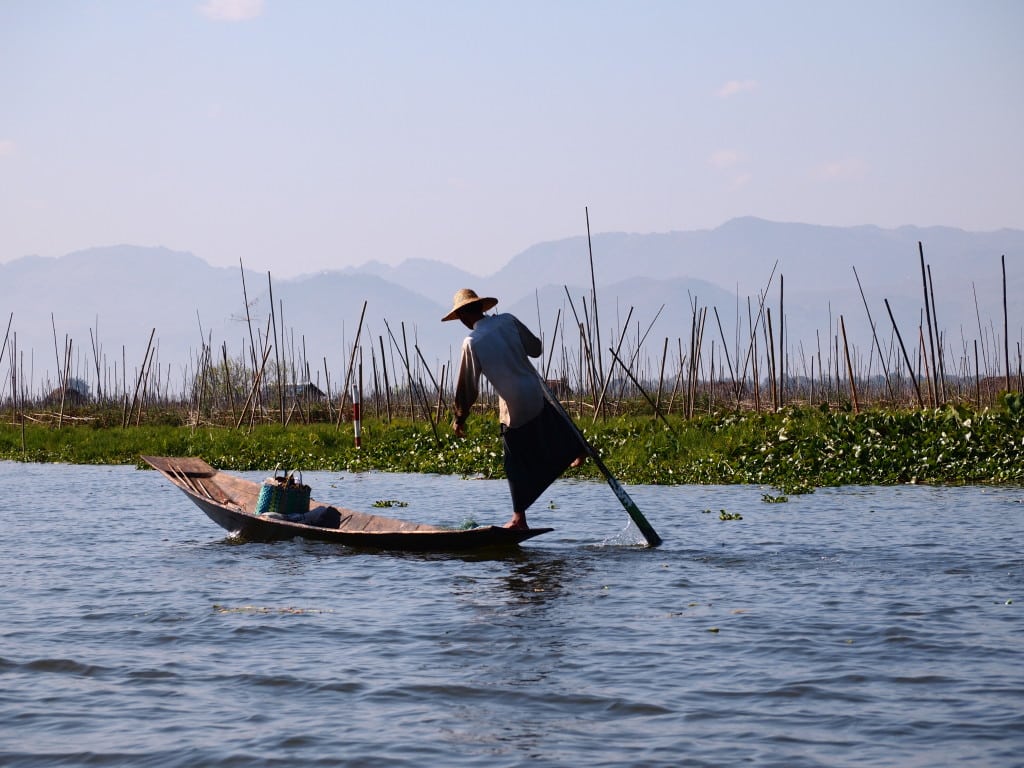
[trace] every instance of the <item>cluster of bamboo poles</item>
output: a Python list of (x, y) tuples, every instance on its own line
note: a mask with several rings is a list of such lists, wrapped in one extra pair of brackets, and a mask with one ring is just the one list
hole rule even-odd
[(47, 371), (43, 378), (41, 391), (33, 389), (35, 361), (34, 351), (30, 350), (27, 365), (24, 351), (19, 348), (17, 332), (12, 330), (14, 316), (11, 312), (0, 351), (0, 365), (6, 354), (9, 363), (7, 376), (0, 380), (0, 403), (10, 407), (12, 421), (41, 420), (56, 423), (58, 429), (66, 419), (77, 420), (73, 412), (98, 405), (107, 406), (118, 403), (123, 405), (122, 426), (141, 422), (146, 397), (168, 400), (171, 373), (169, 366), (161, 395), (160, 373), (152, 371), (158, 348), (154, 346), (155, 329), (151, 332), (142, 366), (136, 370), (130, 383), (127, 379), (127, 364), (124, 346), (120, 365), (115, 361), (111, 370), (99, 342), (98, 330), (90, 329), (90, 350), (94, 363), (87, 362), (69, 335), (65, 335), (63, 345), (59, 345), (55, 322), (51, 313), (56, 364), (55, 380)]
[(589, 315), (585, 326), (578, 319), (581, 355), (574, 370), (562, 367), (561, 382), (575, 375), (578, 389), (588, 396), (595, 418), (602, 409), (617, 367), (619, 401), (642, 397), (657, 414), (671, 413), (677, 404), (688, 418), (701, 409), (775, 410), (789, 404), (849, 404), (855, 412), (865, 403), (898, 407), (938, 407), (950, 402), (970, 402), (980, 407), (993, 404), (1000, 391), (1023, 390), (1021, 342), (1016, 342), (1015, 356), (1011, 356), (1004, 256), (1002, 260), (1003, 302), (1002, 356), (991, 350), (975, 303), (982, 354), (975, 338), (972, 349), (963, 338), (961, 355), (957, 359), (947, 334), (940, 330), (930, 265), (925, 263), (922, 243), (919, 248), (925, 306), (916, 333), (918, 344), (908, 349), (887, 299), (883, 300), (891, 326), (888, 341), (874, 320), (855, 268), (853, 269), (871, 331), (870, 347), (866, 355), (849, 342), (844, 315), (832, 322), (823, 353), (821, 334), (816, 334), (817, 350), (808, 355), (801, 340), (797, 344), (800, 369), (796, 372), (785, 320), (783, 275), (778, 278), (778, 321), (774, 321), (767, 297), (774, 280), (775, 267), (764, 291), (759, 294), (755, 314), (750, 298), (747, 302), (746, 334), (741, 338), (742, 322), (736, 322), (737, 334), (731, 355), (717, 308), (712, 307), (718, 337), (708, 333), (708, 309), (692, 300), (689, 339), (675, 338), (675, 375), (666, 378), (671, 339), (664, 338), (660, 360), (645, 358), (641, 351), (652, 327), (642, 333), (637, 323), (635, 341), (626, 355), (620, 352), (632, 312), (631, 307), (616, 348), (608, 348), (612, 362), (603, 378), (590, 340), (600, 338), (596, 313)]
[[(267, 276), (271, 308), (264, 329), (255, 328), (251, 317), (243, 266), (242, 281), (249, 338), (238, 358), (230, 358), (226, 343), (222, 343), (218, 359), (214, 360), (211, 343), (204, 343), (194, 365), (195, 371), (190, 397), (190, 412), (197, 421), (205, 414), (228, 411), (235, 428), (273, 420), (285, 426), (292, 422), (331, 421), (341, 424), (350, 412), (347, 406), (362, 395), (364, 351), (369, 347), (373, 377), (372, 397), (378, 416), (383, 411), (388, 421), (394, 416), (413, 416), (428, 407), (423, 399), (425, 390), (421, 378), (426, 362), (417, 344), (412, 346), (418, 358), (412, 358), (404, 322), (400, 327), (400, 341), (385, 320), (389, 339), (387, 347), (382, 335), (374, 342), (363, 342), (363, 331), (367, 302), (363, 303), (355, 340), (349, 349), (345, 375), (340, 388), (333, 388), (327, 357), (322, 360), (323, 367), (314, 369), (307, 355), (304, 336), (296, 343), (295, 332), (285, 327), (283, 303), (274, 304), (272, 276)], [(389, 371), (386, 350), (391, 350), (391, 371), (395, 370), (395, 354), (405, 372), (405, 383)], [(376, 352), (375, 343), (379, 344), (380, 358)]]
[[(977, 311), (979, 339), (963, 340), (959, 356), (940, 326), (931, 271), (919, 242), (923, 300), (920, 323), (905, 337), (886, 298), (887, 325), (876, 324), (854, 267), (872, 337), (866, 354), (849, 341), (845, 316), (830, 317), (828, 335), (816, 334), (816, 348), (809, 353), (800, 339), (794, 348), (786, 322), (784, 277), (773, 268), (763, 291), (746, 302), (746, 319), (737, 306), (734, 342), (728, 343), (717, 307), (702, 306), (691, 297), (689, 334), (659, 339), (660, 354), (648, 355), (649, 339), (663, 306), (644, 329), (633, 321), (633, 307), (612, 334), (614, 343), (604, 347), (591, 249), (590, 255), (590, 294), (575, 302), (567, 289), (565, 306), (557, 311), (550, 334), (541, 332), (547, 352), (539, 366), (542, 375), (579, 418), (599, 419), (619, 414), (646, 412), (665, 421), (673, 413), (690, 419), (699, 413), (727, 410), (775, 410), (788, 405), (844, 405), (856, 411), (869, 404), (905, 408), (938, 407), (949, 402), (968, 402), (980, 407), (993, 404), (1000, 391), (1023, 391), (1021, 341), (1011, 356), (1004, 256), (1001, 351), (994, 326), (988, 334)], [(0, 385), (0, 405), (8, 405), (13, 422), (42, 418), (59, 426), (94, 406), (121, 408), (121, 427), (140, 424), (154, 412), (177, 411), (180, 424), (216, 423), (249, 428), (258, 423), (331, 422), (339, 426), (350, 419), (352, 402), (362, 403), (362, 413), (390, 422), (394, 418), (427, 419), (436, 432), (453, 398), (453, 359), (429, 364), (417, 343), (410, 345), (404, 321), (397, 336), (385, 319), (387, 338), (363, 330), (367, 304), (363, 302), (355, 338), (348, 346), (342, 384), (333, 388), (327, 357), (314, 367), (307, 358), (304, 338), (285, 326), (283, 302), (275, 305), (271, 275), (267, 275), (270, 309), (262, 328), (251, 317), (244, 268), (240, 261), (248, 333), (239, 355), (232, 357), (225, 341), (217, 348), (200, 323), (201, 347), (181, 371), (182, 391), (172, 393), (172, 366), (160, 364), (156, 329), (151, 330), (144, 356), (129, 378), (124, 346), (111, 371), (99, 340), (98, 324), (84, 353), (66, 335), (62, 350), (52, 315), (56, 378), (45, 377), (42, 392), (32, 392), (34, 359), (30, 354), (28, 375), (10, 315), (0, 351), (0, 366), (6, 358), (9, 374)], [(497, 409), (497, 396), (485, 385), (478, 408)], [(768, 302), (777, 285), (777, 312)]]

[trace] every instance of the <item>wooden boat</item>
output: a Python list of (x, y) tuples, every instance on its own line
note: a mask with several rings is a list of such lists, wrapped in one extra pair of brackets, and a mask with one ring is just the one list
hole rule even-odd
[(465, 529), (452, 529), (359, 512), (310, 499), (310, 512), (337, 510), (337, 527), (323, 527), (255, 513), (262, 484), (216, 470), (202, 459), (191, 457), (164, 457), (142, 456), (141, 458), (179, 488), (218, 525), (243, 539), (259, 541), (286, 540), (298, 537), (338, 543), (354, 547), (411, 551), (461, 551), (516, 546), (523, 541), (554, 530), (550, 528), (515, 530), (491, 525)]

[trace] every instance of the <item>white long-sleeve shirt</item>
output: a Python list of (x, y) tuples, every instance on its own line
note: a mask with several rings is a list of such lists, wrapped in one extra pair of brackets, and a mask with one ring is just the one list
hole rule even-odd
[(539, 414), (543, 407), (544, 395), (537, 373), (527, 357), (539, 357), (542, 352), (542, 343), (524, 324), (511, 314), (506, 314), (486, 315), (477, 322), (468, 336), (464, 339), (457, 381), (454, 408), (457, 421), (464, 422), (479, 394), (479, 381), (481, 374), (485, 376), (499, 396), (499, 415), (501, 423), (513, 428), (523, 425)]

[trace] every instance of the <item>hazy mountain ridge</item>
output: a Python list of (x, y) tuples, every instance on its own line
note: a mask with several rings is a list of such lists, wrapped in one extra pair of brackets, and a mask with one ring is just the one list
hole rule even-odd
[[(887, 345), (892, 329), (882, 299), (888, 298), (906, 339), (913, 344), (923, 305), (918, 241), (931, 268), (940, 325), (949, 336), (946, 344), (960, 349), (960, 338), (978, 338), (978, 313), (985, 334), (1002, 333), (1001, 255), (1006, 254), (1012, 344), (1020, 338), (1024, 232), (1017, 230), (975, 233), (944, 227), (883, 229), (871, 226), (842, 228), (770, 222), (750, 217), (729, 221), (716, 229), (651, 234), (605, 233), (570, 238), (532, 245), (490, 276), (477, 276), (448, 264), (417, 258), (392, 266), (374, 263), (285, 280), (273, 278), (273, 298), (286, 354), (307, 357), (314, 380), (326, 362), (333, 381), (346, 366), (364, 302), (363, 340), (379, 355), (381, 339), (390, 352), (390, 333), (415, 362), (421, 353), (432, 367), (453, 357), (466, 330), (458, 323), (441, 323), (455, 289), (467, 286), (500, 299), (498, 311), (512, 311), (550, 338), (557, 317), (566, 334), (558, 343), (573, 343), (577, 335), (571, 305), (581, 317), (590, 299), (590, 253), (592, 248), (604, 348), (614, 346), (632, 307), (626, 348), (649, 329), (645, 353), (660, 357), (665, 338), (687, 347), (694, 306), (709, 308), (704, 342), (740, 347), (735, 326), (758, 314), (759, 297), (776, 268), (766, 299), (777, 331), (780, 298), (784, 299), (785, 325), (793, 355), (801, 342), (807, 351), (828, 343), (841, 314), (852, 341), (866, 354), (872, 340), (852, 267), (856, 267), (879, 334)], [(0, 266), (0, 322), (5, 330), (11, 313), (22, 361), (37, 381), (55, 369), (54, 324), (60, 350), (67, 335), (74, 341), (75, 366), (93, 371), (90, 331), (98, 338), (107, 367), (126, 361), (129, 371), (141, 363), (150, 331), (155, 327), (163, 369), (184, 374), (202, 341), (211, 341), (219, 357), (222, 343), (236, 357), (250, 340), (239, 268), (214, 268), (193, 254), (167, 249), (122, 245), (78, 251), (59, 258), (25, 257)], [(252, 336), (266, 336), (270, 305), (267, 273), (245, 272)], [(7, 350), (1, 370), (8, 371)]]
[[(741, 294), (755, 295), (764, 288), (775, 260), (794, 288), (819, 286), (821, 264), (841, 266), (852, 277), (851, 265), (857, 267), (862, 279), (882, 271), (898, 274), (902, 280), (920, 281), (918, 242), (923, 243), (926, 262), (937, 264), (935, 278), (961, 282), (971, 270), (964, 270), (964, 260), (986, 255), (997, 260), (1003, 252), (1021, 253), (1024, 248), (1024, 231), (1004, 230), (993, 233), (972, 233), (946, 227), (883, 229), (872, 226), (842, 228), (802, 224), (784, 224), (748, 217), (732, 220), (715, 229), (651, 234), (604, 233), (591, 237), (595, 272), (601, 281), (613, 283), (638, 274), (654, 277), (697, 277), (731, 290), (737, 287)], [(589, 252), (585, 235), (536, 245), (519, 254), (491, 278), (501, 285), (516, 285), (519, 281), (540, 275), (557, 283), (586, 281), (589, 277)]]
[(421, 258), (409, 258), (395, 266), (386, 265), (379, 262), (369, 262), (359, 267), (348, 267), (340, 271), (344, 275), (362, 274), (373, 275), (426, 297), (436, 297), (455, 292), (453, 286), (473, 285), (482, 282), (480, 277), (448, 264)]

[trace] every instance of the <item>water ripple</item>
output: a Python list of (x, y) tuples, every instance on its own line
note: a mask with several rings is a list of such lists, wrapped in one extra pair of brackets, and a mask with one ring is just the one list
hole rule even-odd
[[(927, 487), (825, 489), (778, 504), (761, 503), (763, 489), (715, 486), (629, 489), (667, 541), (659, 550), (638, 548), (622, 509), (603, 483), (560, 480), (538, 503), (531, 520), (557, 529), (514, 554), (499, 556), (371, 554), (316, 542), (240, 543), (228, 538), (160, 477), (128, 468), (0, 465), (0, 482), (16, 494), (0, 511), (5, 620), (0, 628), (0, 764), (19, 766), (294, 766), (753, 765), (764, 766), (1017, 766), (1024, 751), (1023, 554), (1011, 546), (1024, 532), (1019, 490)], [(382, 498), (406, 499), (405, 516), (438, 524), (507, 519), (507, 489), (502, 482), (408, 475), (310, 473), (306, 481), (362, 510)], [(743, 514), (740, 521), (722, 521), (702, 510), (723, 508)], [(90, 534), (55, 539), (53, 531), (87, 530)], [(94, 525), (102, 499), (105, 525)], [(45, 504), (31, 489), (48, 488)]]

